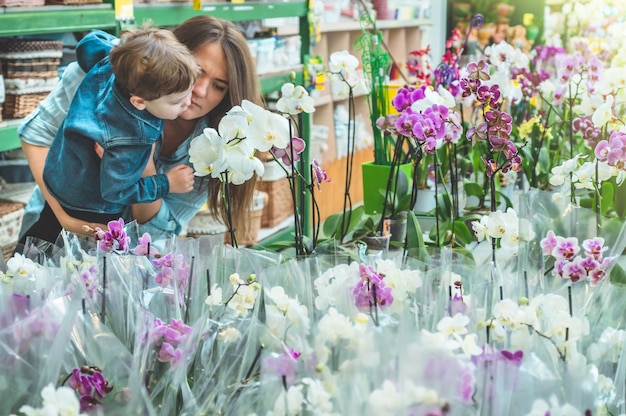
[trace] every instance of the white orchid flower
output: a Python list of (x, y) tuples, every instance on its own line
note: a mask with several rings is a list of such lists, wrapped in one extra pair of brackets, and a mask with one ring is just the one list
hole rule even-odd
[(331, 54), (329, 58), (329, 71), (332, 73), (338, 73), (351, 72), (356, 71), (359, 65), (359, 59), (352, 55), (346, 50), (338, 51)]
[(24, 405), (20, 407), (19, 411), (27, 416), (48, 415), (71, 415), (82, 416), (87, 414), (80, 412), (80, 402), (73, 389), (65, 386), (55, 388), (53, 384), (49, 383), (40, 393), (43, 400), (42, 407), (37, 409), (28, 405)]
[(260, 151), (269, 151), (273, 146), (285, 149), (290, 142), (290, 136), (289, 121), (285, 118), (277, 114), (271, 112), (245, 99), (242, 104), (243, 109), (247, 112), (250, 118), (247, 140), (249, 140), (254, 147)]
[(315, 111), (314, 102), (313, 98), (309, 96), (309, 95), (305, 88), (299, 85), (297, 86), (291, 83), (285, 83), (281, 88), (281, 96), (276, 105), (277, 110), (284, 114), (294, 115), (302, 113), (311, 113)]
[(614, 117), (612, 110), (614, 99), (613, 95), (608, 95), (605, 100), (595, 111), (592, 116), (592, 122), (596, 128), (600, 128), (604, 126), (611, 121)]
[(255, 150), (251, 143), (246, 139), (234, 143), (230, 145), (225, 146), (223, 157), (228, 163), (228, 181), (236, 185), (239, 185), (250, 179), (255, 173), (259, 176), (262, 176), (264, 172), (264, 165), (258, 158), (254, 156)]
[(220, 174), (227, 168), (226, 161), (223, 156), (225, 140), (219, 135), (215, 129), (210, 128), (206, 128), (202, 135), (195, 137), (191, 142), (189, 150), (189, 161), (193, 164), (195, 176), (204, 176), (209, 175), (214, 178), (219, 178)]
[(220, 136), (227, 142), (236, 139), (241, 139), (246, 137), (248, 131), (249, 119), (248, 113), (243, 110), (240, 106), (236, 106), (229, 110), (226, 114), (219, 122), (218, 129)]
[(7, 270), (6, 274), (9, 276), (18, 277), (27, 277), (34, 274), (38, 270), (38, 265), (28, 258), (19, 253), (15, 253), (14, 256), (7, 261)]
[(438, 323), (436, 327), (438, 331), (444, 334), (449, 335), (456, 334), (463, 335), (468, 333), (467, 326), (469, 323), (469, 317), (460, 313), (458, 313), (451, 317), (447, 316), (443, 317)]

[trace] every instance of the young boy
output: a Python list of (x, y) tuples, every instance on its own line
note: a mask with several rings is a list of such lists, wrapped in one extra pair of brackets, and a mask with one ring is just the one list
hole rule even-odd
[[(109, 49), (116, 40), (113, 36), (101, 31), (93, 31), (78, 43), (76, 52), (79, 65), (87, 74), (78, 89), (69, 109), (68, 115), (58, 131), (48, 153), (42, 177), (49, 192), (71, 216), (90, 222), (105, 224), (120, 217), (125, 207), (131, 204), (151, 202), (170, 193), (184, 193), (193, 190), (194, 176), (191, 167), (184, 165), (176, 166), (165, 174), (142, 177), (144, 170), (151, 159), (153, 146), (160, 136), (164, 119), (174, 119), (190, 105), (191, 91), (200, 70), (191, 52), (175, 38), (171, 31), (146, 26), (122, 34), (118, 44)], [(51, 209), (46, 203), (40, 219), (25, 235), (54, 242), (61, 228), (57, 220), (55, 228), (51, 230)], [(97, 144), (103, 149), (100, 157), (94, 148)]]

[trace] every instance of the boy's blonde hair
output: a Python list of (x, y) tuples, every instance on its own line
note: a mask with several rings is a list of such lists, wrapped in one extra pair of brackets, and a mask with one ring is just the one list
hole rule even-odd
[(125, 31), (121, 34), (119, 45), (113, 47), (110, 53), (110, 60), (117, 84), (125, 94), (137, 96), (149, 101), (157, 99), (165, 95), (187, 91), (194, 84), (199, 73), (200, 69), (193, 55), (186, 46), (179, 42), (171, 31), (153, 27), (149, 23), (140, 28)]

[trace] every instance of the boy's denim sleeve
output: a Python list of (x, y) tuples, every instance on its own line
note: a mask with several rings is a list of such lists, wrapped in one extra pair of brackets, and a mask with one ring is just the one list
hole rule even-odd
[(100, 61), (109, 55), (109, 53), (112, 48), (119, 40), (115, 36), (100, 30), (92, 30), (80, 41), (78, 43), (76, 47), (76, 56), (79, 64), (83, 71), (87, 72)]

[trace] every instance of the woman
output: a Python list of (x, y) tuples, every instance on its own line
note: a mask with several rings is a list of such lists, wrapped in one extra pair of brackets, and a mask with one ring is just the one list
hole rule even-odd
[[(191, 140), (202, 133), (205, 127), (216, 127), (222, 117), (230, 108), (246, 99), (258, 104), (262, 102), (255, 66), (244, 37), (234, 23), (205, 15), (190, 18), (173, 31), (177, 38), (191, 50), (202, 70), (192, 91), (191, 104), (176, 120), (165, 120), (162, 139), (155, 149), (154, 165), (149, 165), (143, 175), (167, 172), (170, 168), (181, 163), (188, 163), (188, 149)], [(89, 224), (69, 216), (46, 190), (42, 180), (42, 172), (50, 144), (69, 107), (72, 98), (85, 73), (73, 62), (66, 70), (58, 86), (25, 121), (19, 131), (22, 147), (38, 186), (26, 209), (22, 226), (22, 232), (29, 229), (41, 211), (44, 196), (64, 229), (79, 234), (85, 234), (84, 225), (104, 227), (102, 224)], [(195, 191), (184, 194), (173, 194), (149, 204), (140, 204), (129, 207), (128, 217), (145, 226), (145, 231), (155, 234), (179, 234), (182, 228), (207, 201), (207, 188), (209, 206), (214, 214), (220, 216), (226, 223), (226, 216), (219, 195), (221, 186), (219, 181), (196, 178)], [(245, 216), (252, 199), (254, 180), (239, 186), (231, 186), (231, 196), (239, 204), (232, 204), (233, 217)], [(27, 235), (20, 235), (20, 242), (24, 243)], [(67, 178), (70, 187), (72, 178)]]

